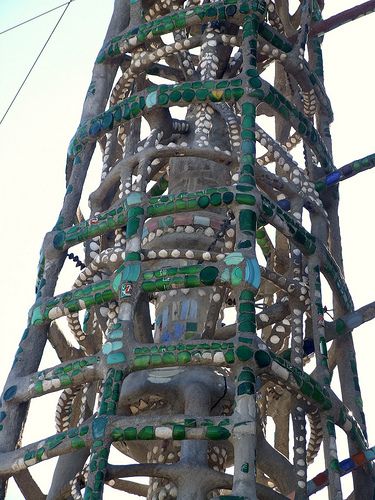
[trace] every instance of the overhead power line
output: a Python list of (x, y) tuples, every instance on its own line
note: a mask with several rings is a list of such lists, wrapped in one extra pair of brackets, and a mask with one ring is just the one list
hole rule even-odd
[(62, 19), (66, 12), (69, 6), (74, 0), (71, 0), (65, 4), (66, 6), (64, 10), (58, 20), (47, 39), (32, 65), (27, 74), (13, 98), (5, 112), (0, 121), (0, 125), (2, 124), (6, 116), (13, 105), (19, 94), (26, 82), (38, 61), (50, 40)]
[(0, 36), (1, 35), (19, 27), (45, 15), (61, 8), (76, 0), (71, 0), (68, 2), (66, 2), (49, 10), (39, 14), (31, 18), (17, 24), (0, 32)]

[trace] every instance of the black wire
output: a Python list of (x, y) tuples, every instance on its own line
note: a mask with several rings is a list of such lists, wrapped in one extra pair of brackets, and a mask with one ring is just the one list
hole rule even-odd
[(6, 29), (5, 30), (0, 32), (0, 35), (10, 31), (30, 22), (58, 9), (76, 0), (71, 0), (70, 2), (66, 2), (49, 10), (37, 15), (18, 24)]
[(266, 304), (259, 304), (255, 303), (255, 308), (264, 309), (265, 305)]
[[(234, 217), (230, 214), (228, 212), (228, 215), (224, 220), (215, 236), (215, 238), (206, 250), (209, 252), (213, 249), (217, 242), (220, 238), (224, 237), (226, 230), (229, 228)], [(199, 264), (203, 263), (203, 259), (199, 259), (201, 260), (198, 260), (198, 265)]]
[(80, 260), (78, 256), (77, 256), (73, 253), (69, 253), (67, 256), (69, 259), (76, 263), (76, 267), (80, 267), (82, 271), (85, 267), (86, 267), (84, 263)]
[(227, 393), (227, 388), (228, 390), (227, 384), (227, 380), (225, 376), (223, 376), (224, 380), (224, 390), (222, 395), (210, 409), (211, 412), (220, 402), (225, 396)]
[(47, 39), (35, 60), (23, 81), (9, 105), (1, 119), (0, 124), (1, 125), (9, 111), (10, 110), (19, 94), (27, 80), (42, 54), (51, 38), (58, 26), (67, 10), (69, 6), (74, 0), (70, 0), (66, 5), (64, 10), (53, 29)]
[(225, 234), (226, 230), (230, 227), (231, 223), (231, 220), (233, 220), (233, 217), (229, 214), (227, 218), (224, 219), (218, 232), (216, 233), (215, 238), (208, 248), (207, 251), (211, 251), (214, 247), (219, 238), (222, 238)]

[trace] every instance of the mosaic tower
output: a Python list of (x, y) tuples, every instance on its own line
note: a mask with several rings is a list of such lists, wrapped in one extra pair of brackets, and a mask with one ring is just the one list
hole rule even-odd
[[(373, 303), (356, 311), (343, 276), (338, 209), (338, 183), (375, 165), (375, 154), (336, 169), (332, 156), (330, 130), (332, 111), (324, 86), (322, 44), (324, 33), (375, 9), (373, 0), (323, 21), (324, 0), (300, 0), (295, 11), (287, 0), (229, 0), (202, 2), (198, 0), (115, 0), (113, 17), (95, 65), (78, 129), (68, 148), (66, 194), (56, 224), (44, 239), (37, 276), (36, 297), (0, 401), (0, 498), (5, 498), (7, 478), (13, 476), (26, 499), (111, 499), (111, 488), (153, 500), (258, 499), (306, 498), (326, 486), (329, 499), (342, 499), (341, 475), (353, 473), (354, 499), (374, 498), (373, 449), (369, 448), (351, 331), (375, 315)], [(20, 443), (30, 400), (57, 391), (56, 433), (34, 444)], [(102, 153), (101, 181), (89, 198), (90, 217), (85, 221), (79, 208), (86, 176), (96, 146)], [(47, 496), (31, 475), (33, 464), (59, 457)], [(64, 266), (71, 266), (71, 258), (81, 270), (70, 291), (54, 296), (55, 285)], [(38, 372), (46, 341), (52, 345), (62, 363)], [(323, 448), (326, 470), (308, 481), (308, 466)], [(338, 457), (335, 427), (347, 434), (350, 457)], [(339, 372), (342, 398), (337, 396), (330, 383), (335, 369)], [(324, 304), (333, 297), (333, 320), (325, 316)], [(123, 465), (110, 463), (114, 448), (123, 455)], [(267, 423), (274, 422), (274, 439), (266, 438)], [(149, 486), (125, 478), (150, 477)], [(61, 317), (66, 317), (66, 332), (62, 328)]]

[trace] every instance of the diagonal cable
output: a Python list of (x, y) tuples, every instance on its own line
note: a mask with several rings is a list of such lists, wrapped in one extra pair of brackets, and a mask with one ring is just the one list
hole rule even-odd
[(39, 53), (28, 72), (9, 105), (2, 117), (0, 121), (0, 125), (2, 124), (6, 116), (10, 110), (30, 75), (42, 54), (54, 33), (66, 12), (69, 6), (74, 0), (70, 0), (66, 5), (64, 10), (58, 20), (47, 39)]
[(71, 0), (68, 2), (66, 2), (55, 7), (51, 9), (37, 15), (31, 18), (17, 24), (0, 32), (0, 36), (1, 35), (19, 27), (45, 15), (61, 8), (75, 0)]

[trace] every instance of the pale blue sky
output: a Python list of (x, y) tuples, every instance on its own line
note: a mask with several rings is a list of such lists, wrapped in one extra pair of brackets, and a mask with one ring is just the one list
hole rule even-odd
[[(83, 101), (90, 79), (93, 62), (102, 42), (112, 10), (113, 0), (76, 0), (70, 6), (64, 18), (13, 107), (0, 128), (0, 159), (2, 171), (2, 187), (0, 201), (2, 232), (1, 260), (2, 264), (0, 383), (3, 385), (27, 319), (27, 313), (34, 300), (34, 284), (39, 250), (45, 233), (53, 226), (60, 208), (64, 192), (66, 151), (68, 143), (78, 124)], [(375, 112), (373, 85), (375, 73), (372, 54), (374, 45), (375, 13), (326, 35), (324, 46), (327, 90), (335, 113), (335, 120), (332, 130), (335, 162), (337, 166), (374, 152), (373, 129), (373, 117)], [(375, 299), (373, 256), (369, 246), (374, 245), (373, 222), (374, 212), (372, 207), (375, 172), (370, 171), (343, 183), (341, 190), (341, 214), (346, 277), (357, 308)], [(61, 9), (8, 33), (0, 36), (1, 73), (0, 84), (0, 114), (2, 115), (61, 13)], [(372, 367), (373, 361), (369, 351), (375, 352), (374, 330), (375, 324), (370, 323), (354, 332), (360, 376), (369, 428), (370, 444), (375, 445), (375, 404), (373, 400)], [(0, 4), (0, 31), (60, 4), (62, 0), (3, 0)], [(36, 406), (43, 402), (44, 407), (27, 428), (25, 441), (33, 441), (45, 435), (45, 426), (40, 427), (41, 418), (48, 405), (48, 398), (40, 398)], [(326, 0), (325, 17), (355, 5), (354, 0)], [(50, 475), (41, 471), (48, 470), (44, 463), (31, 471), (41, 476), (45, 492)], [(93, 185), (99, 183), (100, 165), (92, 165)], [(20, 493), (9, 490), (9, 499), (20, 499)], [(48, 418), (52, 434), (52, 416), (50, 410)], [(323, 468), (319, 463), (314, 470), (318, 472)], [(326, 498), (326, 492), (314, 498)], [(358, 88), (359, 79), (365, 79)]]

